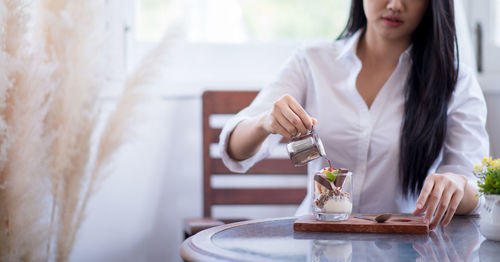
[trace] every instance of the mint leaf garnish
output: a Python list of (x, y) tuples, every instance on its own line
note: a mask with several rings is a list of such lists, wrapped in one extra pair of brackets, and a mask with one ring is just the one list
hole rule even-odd
[(335, 180), (336, 176), (331, 172), (326, 172), (326, 174), (325, 174), (328, 179), (333, 182)]

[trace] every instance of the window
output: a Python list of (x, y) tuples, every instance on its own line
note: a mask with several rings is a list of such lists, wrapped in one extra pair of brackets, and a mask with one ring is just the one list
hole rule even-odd
[(169, 27), (182, 33), (176, 40), (176, 45), (169, 51), (168, 64), (160, 86), (154, 88), (162, 95), (173, 96), (196, 95), (205, 88), (258, 89), (270, 82), (296, 47), (306, 40), (334, 40), (344, 27), (348, 16), (350, 0), (199, 0), (129, 0), (132, 11), (128, 22), (130, 29), (127, 35), (127, 69), (131, 69), (142, 55), (162, 39), (164, 33)]
[[(305, 40), (313, 40), (317, 39), (332, 40), (338, 36), (347, 21), (350, 0), (163, 0), (128, 0), (131, 11), (127, 22), (130, 29), (127, 34), (126, 57), (127, 68), (130, 69), (137, 59), (160, 40), (167, 28), (174, 25), (179, 26), (182, 33), (181, 44), (175, 52), (178, 59), (185, 61), (182, 57), (186, 57), (199, 67), (179, 66), (169, 76), (190, 76), (184, 71), (189, 68), (196, 77), (190, 77), (189, 89), (201, 85), (262, 85), (271, 80), (280, 66), (295, 47)], [(483, 87), (490, 88), (498, 80), (493, 80), (500, 71), (500, 16), (494, 14), (500, 13), (500, 0), (483, 0), (479, 1), (455, 0), (457, 5), (468, 17), (469, 28), (462, 20), (459, 31), (466, 43), (461, 45), (463, 61), (476, 61), (482, 72), (478, 75)], [(242, 61), (253, 60), (254, 64), (264, 64), (268, 67), (253, 67), (237, 64), (229, 57), (237, 57)], [(180, 78), (172, 80), (180, 87), (179, 81), (183, 82), (188, 81)], [(211, 67), (207, 72), (203, 72), (202, 66)], [(209, 60), (213, 60), (215, 64), (207, 64)], [(224, 75), (223, 71), (230, 71)]]
[(132, 23), (132, 27), (135, 29), (134, 40), (140, 42), (159, 42), (163, 34), (167, 29), (169, 23), (171, 23), (181, 15), (183, 10), (181, 3), (183, 1), (171, 0), (133, 0), (134, 4), (134, 11)]
[(292, 41), (298, 41), (306, 39), (332, 39), (338, 35), (343, 28), (348, 14), (350, 0), (324, 0), (320, 1), (300, 0), (166, 0), (136, 0), (135, 5), (135, 13), (136, 41), (158, 41), (161, 37), (169, 22), (181, 19), (186, 31), (186, 37), (189, 42), (229, 43), (261, 42)]

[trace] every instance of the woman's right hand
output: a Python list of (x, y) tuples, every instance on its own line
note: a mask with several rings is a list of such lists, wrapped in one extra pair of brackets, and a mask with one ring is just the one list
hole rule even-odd
[(265, 115), (263, 119), (263, 127), (268, 133), (275, 134), (279, 134), (288, 139), (289, 139), (302, 134), (306, 134), (308, 130), (311, 130), (313, 125), (316, 124), (317, 120), (310, 117), (300, 104), (290, 95), (285, 95), (275, 102), (274, 102), (272, 110)]

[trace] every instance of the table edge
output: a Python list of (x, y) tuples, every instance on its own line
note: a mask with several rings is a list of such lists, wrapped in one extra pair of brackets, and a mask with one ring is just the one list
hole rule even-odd
[[(219, 247), (215, 245), (211, 242), (211, 238), (216, 234), (225, 230), (244, 225), (256, 224), (259, 223), (286, 220), (294, 220), (298, 218), (294, 216), (292, 217), (288, 217), (270, 218), (251, 220), (238, 222), (214, 227), (201, 231), (185, 240), (183, 242), (180, 247), (180, 253), (182, 258), (187, 261), (206, 261), (208, 255), (212, 261), (251, 261), (253, 257), (246, 257), (249, 259), (245, 259), (240, 257), (235, 257), (235, 254)], [(271, 260), (263, 260), (263, 258), (257, 258), (261, 261), (273, 261)]]

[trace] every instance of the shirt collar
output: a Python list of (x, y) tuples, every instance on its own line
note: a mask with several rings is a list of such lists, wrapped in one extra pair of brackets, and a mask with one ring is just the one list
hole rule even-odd
[[(355, 55), (353, 56), (357, 57), (357, 53), (356, 53), (359, 40), (362, 34), (364, 29), (360, 29), (357, 31), (351, 36), (345, 39), (345, 43), (340, 52), (338, 58), (342, 58), (350, 54)], [(399, 61), (401, 62), (405, 62), (410, 60), (412, 45), (412, 43), (400, 56)]]
[(349, 37), (345, 39), (345, 43), (340, 52), (338, 58), (342, 58), (350, 54), (356, 55), (356, 51), (360, 36), (361, 36), (363, 29), (359, 29), (359, 30)]

